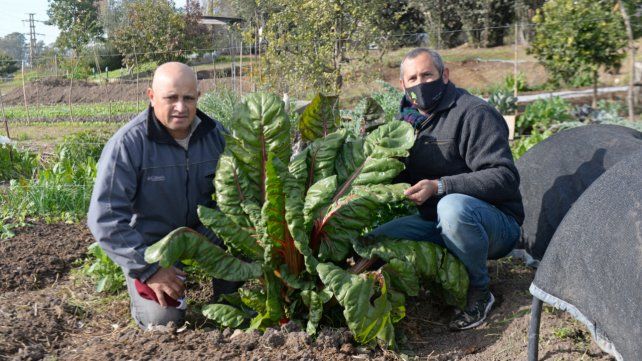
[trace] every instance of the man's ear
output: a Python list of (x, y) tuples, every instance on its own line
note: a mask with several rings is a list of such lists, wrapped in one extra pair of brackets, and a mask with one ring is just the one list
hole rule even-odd
[(442, 75), (443, 81), (446, 84), (448, 84), (449, 80), (449, 69), (447, 67), (445, 67)]
[(146, 92), (152, 106), (153, 108), (154, 104), (154, 93), (152, 88), (151, 87), (147, 89), (147, 92)]
[(403, 79), (399, 79), (399, 83), (402, 90), (405, 90), (404, 82)]

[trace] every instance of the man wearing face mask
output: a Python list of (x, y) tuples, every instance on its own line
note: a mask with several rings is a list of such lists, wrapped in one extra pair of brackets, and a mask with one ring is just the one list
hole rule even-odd
[(408, 122), (415, 128), (416, 140), (405, 162), (406, 168), (399, 176), (397, 181), (411, 184), (404, 194), (418, 206), (418, 214), (396, 219), (377, 228), (372, 234), (398, 238), (432, 242), (444, 246), (462, 261), (468, 271), (470, 282), (466, 307), (455, 315), (449, 326), (453, 330), (470, 329), (483, 323), (494, 302), (494, 297), (489, 289), (489, 276), (486, 263), (487, 259), (498, 259), (508, 254), (517, 242), (524, 216), (522, 201), (519, 189), (519, 175), (513, 161), (508, 141), (508, 128), (503, 118), (491, 105), (449, 82), (449, 72), (438, 53), (430, 49), (418, 48), (408, 52), (400, 65), (400, 82), (405, 91), (401, 103), (399, 119)]

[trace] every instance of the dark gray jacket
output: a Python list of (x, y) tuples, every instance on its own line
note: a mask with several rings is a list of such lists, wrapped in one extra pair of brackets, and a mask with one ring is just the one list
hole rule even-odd
[(212, 196), (214, 190), (213, 179), (219, 157), (225, 146), (222, 126), (199, 110), (196, 115), (202, 120), (192, 134), (187, 151), (176, 142), (154, 115), (151, 106), (117, 131), (103, 149), (98, 165), (97, 177), (93, 191), (87, 221), (89, 228), (99, 244), (112, 259), (131, 277), (144, 281), (156, 272), (158, 265), (145, 263), (144, 256), (145, 249), (178, 227), (185, 226), (192, 227), (215, 241), (215, 236), (200, 223), (197, 216), (197, 205), (215, 206)]
[[(502, 116), (490, 105), (481, 99), (470, 94), (448, 82), (445, 94), (434, 112), (435, 116), (418, 132), (414, 145), (405, 161), (407, 167), (396, 180), (414, 184), (423, 179), (443, 179), (445, 194), (458, 193), (469, 195), (492, 204), (505, 213), (513, 217), (521, 225), (524, 215), (521, 195), (519, 189), (519, 174), (514, 164), (508, 141), (508, 128)], [(436, 206), (439, 199), (431, 198), (419, 207), (419, 212), (424, 219), (436, 221)]]

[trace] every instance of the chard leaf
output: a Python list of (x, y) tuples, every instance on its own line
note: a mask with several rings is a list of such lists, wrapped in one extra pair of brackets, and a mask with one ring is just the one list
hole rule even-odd
[(241, 310), (229, 305), (221, 304), (210, 304), (203, 307), (202, 314), (207, 318), (213, 320), (224, 327), (238, 328), (249, 316)]
[[(385, 277), (381, 277), (375, 282), (376, 275), (370, 274), (354, 275), (330, 263), (321, 263), (316, 267), (320, 277), (325, 286), (329, 288), (339, 303), (344, 309), (343, 314), (351, 331), (358, 342), (366, 344), (377, 338), (381, 339), (389, 346), (394, 345), (394, 331), (391, 316), (392, 306), (387, 296), (387, 286)], [(371, 303), (371, 299), (375, 294), (375, 290), (381, 294)], [(376, 287), (374, 283), (380, 283), (381, 287)]]
[(463, 308), (466, 304), (466, 297), (469, 284), (469, 279), (467, 271), (465, 267), (455, 256), (448, 252), (445, 252), (444, 258), (438, 273), (438, 278), (441, 288), (445, 291), (444, 298), (446, 303)]
[(419, 292), (419, 281), (413, 265), (409, 262), (403, 261), (395, 258), (390, 260), (383, 268), (383, 270), (390, 278), (392, 287), (397, 290), (401, 291), (410, 296), (417, 296)]
[(256, 191), (252, 194), (247, 175), (239, 169), (238, 164), (228, 151), (227, 151), (220, 157), (214, 181), (217, 205), (224, 214), (237, 225), (246, 229), (255, 227), (241, 205), (246, 202), (253, 202), (258, 204), (260, 194)]
[(296, 276), (290, 272), (286, 264), (282, 264), (279, 269), (279, 273), (278, 277), (289, 287), (295, 289), (302, 289), (300, 290), (311, 289), (315, 287), (315, 283), (311, 281), (304, 277), (300, 276), (302, 275)]
[(403, 170), (403, 164), (393, 158), (404, 157), (408, 155), (408, 150), (414, 145), (414, 130), (410, 124), (400, 121), (395, 121), (384, 124), (371, 133), (363, 140), (357, 140), (345, 143), (335, 163), (339, 184), (341, 185), (335, 196), (335, 200), (348, 193), (354, 183), (362, 185), (387, 183)]
[(262, 215), (266, 228), (265, 237), (265, 243), (271, 245), (266, 248), (266, 252), (271, 252), (265, 259), (269, 259), (274, 256), (275, 251), (293, 274), (298, 275), (303, 268), (303, 257), (294, 244), (294, 240), (290, 232), (286, 218), (286, 197), (284, 193), (284, 181), (281, 179), (287, 177), (287, 168), (278, 158), (274, 157), (270, 154), (269, 161), (266, 166), (267, 181), (266, 182), (266, 201), (263, 206)]
[(305, 200), (303, 211), (305, 229), (308, 233), (311, 230), (313, 221), (321, 215), (318, 214), (321, 209), (326, 208), (330, 205), (332, 196), (333, 196), (337, 186), (337, 179), (336, 175), (334, 175), (320, 180), (312, 185), (308, 190)]
[(242, 281), (261, 276), (261, 265), (257, 263), (249, 263), (241, 261), (214, 244), (203, 235), (187, 227), (181, 227), (173, 231), (152, 246), (148, 247), (145, 253), (145, 259), (149, 264), (158, 262), (161, 267), (168, 268), (179, 261), (190, 260), (198, 263), (199, 267), (213, 277), (231, 281)]
[(313, 275), (316, 274), (316, 266), (318, 262), (314, 256), (309, 244), (310, 240), (309, 233), (305, 228), (303, 211), (304, 205), (305, 180), (307, 168), (304, 157), (298, 161), (296, 156), (290, 163), (289, 172), (284, 178), (283, 189), (286, 198), (285, 201), (286, 212), (285, 217), (287, 224), (294, 241), (294, 245), (303, 256), (306, 271)]
[(265, 306), (265, 311), (260, 313), (255, 317), (252, 320), (249, 328), (263, 330), (268, 327), (278, 324), (283, 316), (283, 305), (284, 303), (280, 296), (281, 288), (281, 282), (277, 279), (272, 270), (267, 267), (265, 268), (263, 280), (266, 293)]
[(198, 205), (198, 212), (199, 218), (204, 225), (212, 229), (218, 237), (222, 239), (227, 246), (249, 257), (254, 260), (262, 260), (264, 251), (253, 235), (235, 223), (220, 210)]
[(290, 122), (279, 97), (273, 94), (255, 93), (247, 96), (235, 109), (232, 119), (230, 130), (230, 135), (226, 136), (226, 147), (236, 159), (240, 168), (246, 173), (249, 185), (250, 193), (259, 195), (259, 205), (265, 201), (265, 185), (267, 174), (268, 153), (272, 153), (274, 157), (278, 158), (283, 162), (289, 161), (291, 151), (290, 146)]
[(335, 162), (337, 155), (343, 144), (346, 136), (346, 131), (337, 131), (323, 138), (320, 138), (311, 143), (308, 148), (308, 152), (306, 160), (308, 172), (306, 189), (319, 180), (326, 178), (335, 174)]
[(468, 274), (464, 265), (454, 256), (448, 252), (445, 248), (429, 242), (420, 242), (408, 240), (401, 240), (384, 237), (364, 238), (354, 243), (354, 249), (362, 258), (369, 258), (378, 257), (387, 262), (396, 258), (411, 263), (418, 277), (427, 282), (436, 283), (444, 293), (444, 299), (449, 304), (464, 307), (469, 283)]
[(317, 94), (310, 104), (306, 108), (302, 114), (299, 123), (299, 129), (303, 138), (308, 141), (312, 141), (325, 136), (333, 132), (338, 128), (340, 121), (340, 117), (338, 105), (338, 96), (325, 96), (321, 94)]
[(255, 311), (259, 313), (266, 313), (266, 297), (264, 293), (260, 290), (252, 290), (241, 288), (239, 292), (240, 299), (243, 304)]
[(385, 112), (381, 105), (371, 97), (365, 97), (365, 104), (362, 119), (361, 134), (369, 133), (378, 127), (385, 123)]
[(309, 308), (308, 320), (306, 328), (306, 332), (311, 335), (315, 335), (316, 333), (317, 327), (322, 317), (324, 304), (328, 302), (332, 297), (332, 293), (327, 289), (324, 289), (318, 292), (311, 290), (305, 290), (300, 293), (304, 304)]
[(352, 248), (352, 243), (358, 238), (365, 227), (371, 225), (377, 215), (377, 211), (387, 204), (400, 201), (405, 199), (403, 192), (406, 187), (405, 183), (393, 185), (379, 185), (367, 187), (356, 187), (351, 194), (343, 197), (336, 202), (332, 204), (316, 227), (313, 235), (314, 245), (318, 245), (318, 256), (320, 260), (332, 260), (336, 262), (343, 261)]

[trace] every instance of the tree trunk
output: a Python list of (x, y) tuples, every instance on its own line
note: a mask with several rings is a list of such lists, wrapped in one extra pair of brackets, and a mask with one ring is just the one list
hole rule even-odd
[(632, 121), (634, 120), (634, 103), (633, 98), (635, 80), (635, 57), (636, 49), (633, 37), (633, 34), (630, 22), (630, 20), (623, 2), (620, 0), (618, 0), (618, 4), (620, 8), (623, 19), (625, 24), (628, 40), (629, 55), (631, 60), (631, 72), (629, 82), (629, 87), (627, 97), (629, 120)]

